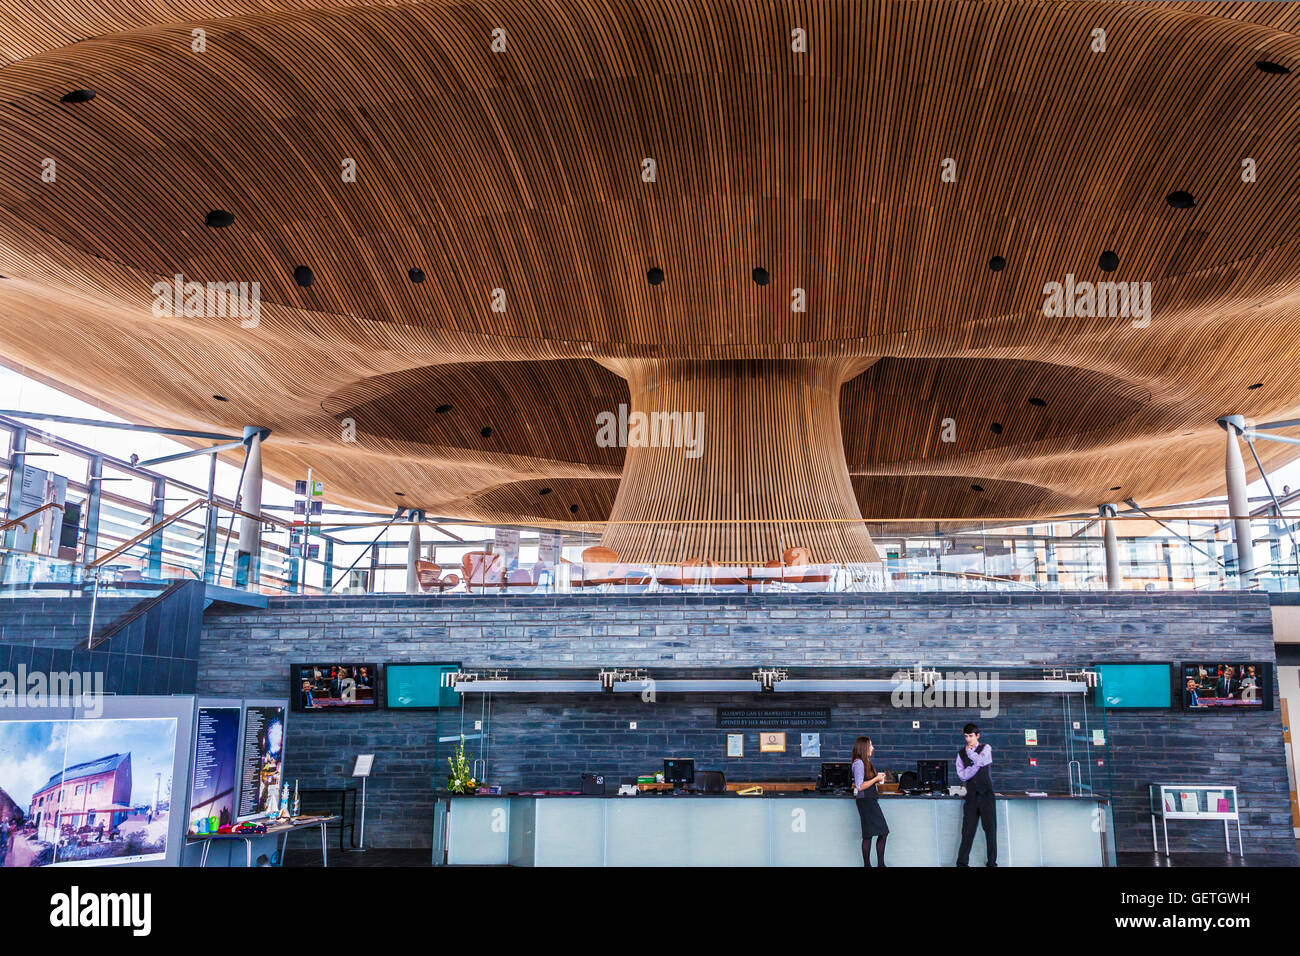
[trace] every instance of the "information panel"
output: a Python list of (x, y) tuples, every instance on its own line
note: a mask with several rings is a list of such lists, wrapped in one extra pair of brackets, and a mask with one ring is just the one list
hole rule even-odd
[(280, 808), (280, 789), (282, 778), (285, 716), (286, 706), (282, 704), (250, 704), (245, 708), (239, 807), (239, 820), (279, 813)]
[(831, 727), (830, 708), (773, 709), (769, 708), (717, 708), (717, 728), (722, 729), (765, 729), (782, 728), (805, 729), (822, 729)]

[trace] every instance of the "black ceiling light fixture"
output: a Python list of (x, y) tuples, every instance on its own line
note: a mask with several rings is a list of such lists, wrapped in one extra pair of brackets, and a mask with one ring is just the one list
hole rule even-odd
[(1112, 272), (1118, 267), (1119, 261), (1119, 257), (1114, 251), (1106, 250), (1101, 255), (1098, 263), (1101, 270), (1105, 272)]
[(408, 270), (408, 277), (412, 283), (418, 284), (423, 282), (425, 278), (424, 271), (417, 267), (413, 267)]
[(651, 267), (647, 272), (646, 276), (648, 283), (654, 286), (661, 284), (664, 280), (664, 273), (662, 269), (658, 267)]
[(1028, 400), (1028, 404), (1032, 406), (1041, 408), (1047, 405), (1046, 401), (1037, 397), (1030, 397)]
[(207, 227), (216, 228), (224, 228), (232, 224), (234, 220), (233, 214), (225, 210), (210, 210), (206, 215), (204, 222)]
[(769, 284), (770, 278), (768, 270), (762, 267), (755, 267), (752, 271), (752, 278), (755, 283), (760, 286), (765, 286)]
[(61, 102), (67, 104), (77, 104), (87, 102), (93, 99), (96, 94), (92, 88), (72, 90), (61, 97)]
[(303, 265), (299, 265), (294, 270), (293, 276), (296, 283), (303, 288), (311, 286), (314, 281), (314, 275), (311, 269), (307, 266)]
[(549, 487), (545, 487), (540, 489), (538, 493), (543, 496), (548, 495), (552, 493), (552, 489)]
[(213, 400), (223, 402), (227, 402), (229, 399), (225, 396), (217, 394), (212, 395)]
[(1003, 433), (1003, 426), (1000, 422), (995, 422), (990, 424), (990, 430), (994, 435)]
[(480, 431), (480, 436), (485, 439), (491, 438), (494, 432), (492, 428), (484, 426)]
[(1255, 390), (1263, 387), (1263, 383), (1256, 383), (1247, 387), (1247, 390)]
[(1262, 72), (1274, 75), (1287, 75), (1291, 73), (1290, 69), (1283, 65), (1272, 61), (1262, 59), (1255, 62), (1256, 68)]
[(1122, 486), (1114, 486), (1109, 489), (1111, 491), (1118, 491), (1122, 489)]
[(990, 269), (995, 272), (999, 272), (1005, 269), (1006, 265), (1006, 261), (1005, 258), (999, 255), (990, 259), (988, 264)]
[(435, 414), (445, 414), (449, 412), (453, 409), (453, 406), (449, 404), (441, 404), (435, 408)]
[(406, 496), (404, 492), (397, 491), (393, 491), (396, 496), (402, 497)]
[(576, 514), (580, 507), (576, 504), (570, 504), (569, 509), (570, 513)]
[(978, 493), (983, 493), (985, 489), (983, 486), (977, 484), (973, 484), (969, 486), (971, 490)]
[(1166, 198), (1166, 202), (1170, 207), (1178, 209), (1187, 209), (1194, 208), (1196, 204), (1193, 195), (1186, 191), (1179, 190), (1169, 193)]

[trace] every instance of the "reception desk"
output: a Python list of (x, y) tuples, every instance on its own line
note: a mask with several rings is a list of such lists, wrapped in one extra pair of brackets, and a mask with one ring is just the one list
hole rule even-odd
[[(434, 865), (604, 866), (862, 866), (859, 818), (851, 796), (793, 792), (760, 795), (520, 796), (441, 796), (434, 811), (433, 860)], [(1108, 866), (1115, 860), (1110, 804), (1106, 799), (1062, 796), (1032, 797), (998, 794), (998, 864), (1005, 866)], [(880, 802), (891, 830), (885, 862), (892, 866), (954, 866), (960, 838), (963, 800), (959, 797), (884, 795)], [(977, 832), (970, 865), (985, 863), (984, 833)]]

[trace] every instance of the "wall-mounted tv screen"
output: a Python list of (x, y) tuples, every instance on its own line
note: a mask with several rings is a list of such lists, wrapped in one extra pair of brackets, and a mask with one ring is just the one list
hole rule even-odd
[(1180, 669), (1179, 687), (1184, 709), (1190, 711), (1235, 712), (1272, 709), (1272, 664), (1263, 662), (1234, 660), (1183, 662)]
[(372, 710), (379, 708), (378, 681), (378, 667), (372, 663), (309, 663), (294, 665), (291, 671), (291, 701), (294, 710), (303, 712)]
[(1170, 708), (1173, 702), (1171, 688), (1171, 665), (1167, 663), (1159, 664), (1131, 663), (1107, 663), (1094, 665), (1100, 679), (1095, 690), (1095, 705), (1112, 709), (1137, 708)]
[(436, 709), (441, 707), (460, 706), (460, 695), (451, 688), (442, 686), (443, 675), (460, 670), (459, 663), (390, 663), (385, 666), (384, 682), (386, 695), (386, 706), (391, 709)]

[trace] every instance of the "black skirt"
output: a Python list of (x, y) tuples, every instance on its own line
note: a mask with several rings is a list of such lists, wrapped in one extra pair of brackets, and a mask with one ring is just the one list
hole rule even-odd
[(874, 788), (865, 791), (855, 799), (861, 823), (861, 834), (863, 840), (873, 837), (886, 835), (890, 832), (887, 823), (879, 805), (879, 799), (875, 792)]

